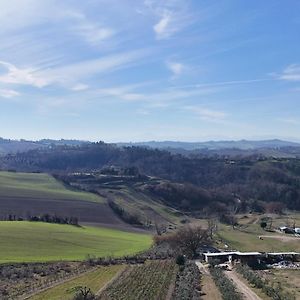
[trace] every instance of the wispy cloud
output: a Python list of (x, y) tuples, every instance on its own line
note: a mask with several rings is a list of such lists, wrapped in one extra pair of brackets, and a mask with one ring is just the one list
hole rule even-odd
[(278, 120), (281, 122), (292, 125), (300, 125), (300, 120), (295, 118), (279, 118)]
[(160, 40), (169, 38), (186, 27), (191, 23), (191, 18), (190, 14), (187, 9), (186, 1), (179, 0), (169, 1), (146, 0), (144, 3), (152, 12), (156, 17), (159, 20), (154, 24), (153, 29), (157, 39)]
[(167, 61), (166, 64), (167, 68), (172, 72), (172, 79), (175, 79), (181, 75), (186, 68), (184, 64), (178, 62), (172, 61)]
[(4, 98), (10, 98), (15, 97), (20, 95), (20, 93), (14, 90), (8, 89), (0, 89), (0, 99), (1, 97)]
[(280, 79), (288, 81), (300, 81), (300, 64), (294, 64), (287, 66), (279, 76), (279, 80)]
[(76, 91), (83, 91), (88, 89), (89, 87), (88, 85), (80, 83), (79, 83), (75, 85), (71, 88), (71, 90)]
[(0, 61), (0, 66), (2, 66), (5, 70), (4, 74), (0, 76), (0, 81), (1, 83), (12, 84), (16, 84), (29, 85), (41, 88), (47, 85), (47, 81), (36, 74), (37, 70), (33, 68), (19, 68), (12, 64), (8, 62)]
[(216, 110), (209, 109), (204, 107), (194, 106), (186, 106), (185, 109), (190, 111), (197, 115), (201, 120), (218, 123), (223, 123), (228, 115), (225, 112)]
[(88, 19), (86, 15), (81, 12), (73, 11), (70, 10), (63, 13), (63, 16), (72, 20), (72, 25), (70, 28), (71, 32), (84, 38), (89, 44), (94, 45), (98, 45), (104, 41), (106, 41), (114, 36), (116, 32), (113, 28), (104, 25), (99, 22), (92, 21)]
[(96, 59), (81, 61), (76, 63), (43, 70), (39, 70), (32, 67), (28, 68), (19, 68), (8, 62), (0, 62), (6, 71), (5, 73), (0, 76), (0, 82), (3, 83), (25, 85), (29, 85), (40, 88), (53, 84), (58, 84), (66, 87), (70, 87), (70, 89), (81, 90), (86, 89), (85, 85), (78, 83), (81, 79), (91, 77), (92, 75), (112, 72), (128, 66), (137, 63), (139, 59), (146, 55), (147, 51), (139, 50), (106, 56)]

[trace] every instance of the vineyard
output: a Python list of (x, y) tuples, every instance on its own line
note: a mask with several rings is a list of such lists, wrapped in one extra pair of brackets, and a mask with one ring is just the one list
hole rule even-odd
[(91, 269), (87, 264), (74, 262), (70, 263), (66, 262), (61, 262), (57, 263), (52, 263), (44, 264), (40, 263), (30, 264), (0, 265), (0, 300), (15, 299), (24, 295), (33, 293), (41, 289), (46, 288), (63, 280), (65, 280), (74, 276), (78, 276), (82, 273)]
[(100, 296), (100, 299), (111, 300), (116, 299), (120, 300), (125, 299), (137, 300), (142, 299), (152, 300), (166, 299), (171, 283), (174, 282), (177, 270), (177, 267), (174, 262), (167, 260), (163, 261), (154, 261), (148, 262), (143, 265), (135, 266), (129, 266), (126, 271), (121, 274)]

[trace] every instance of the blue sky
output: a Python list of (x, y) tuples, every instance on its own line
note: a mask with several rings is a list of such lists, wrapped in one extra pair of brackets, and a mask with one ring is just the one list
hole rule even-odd
[(8, 138), (38, 139), (43, 138), (72, 138), (90, 140), (121, 141), (172, 140), (192, 141), (236, 139), (255, 139), (278, 138), (300, 141), (300, 0), (249, 1), (235, 0), (204, 1), (200, 0), (135, 0), (0, 0), (0, 136)]

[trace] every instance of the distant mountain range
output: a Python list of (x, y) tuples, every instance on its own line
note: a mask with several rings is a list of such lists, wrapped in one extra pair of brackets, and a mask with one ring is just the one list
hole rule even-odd
[(5, 139), (0, 137), (0, 155), (4, 155), (10, 153), (24, 152), (30, 150), (41, 148), (50, 148), (55, 145), (55, 146), (62, 145), (74, 146), (81, 145), (88, 142), (77, 140), (66, 140), (62, 139), (60, 140), (44, 139), (37, 141), (19, 140)]
[(141, 146), (160, 149), (165, 149), (169, 148), (176, 149), (182, 149), (190, 151), (200, 149), (215, 150), (228, 149), (252, 150), (265, 148), (276, 149), (284, 147), (300, 147), (300, 143), (293, 142), (276, 139), (268, 140), (252, 141), (248, 140), (228, 141), (218, 141), (196, 142), (191, 142), (169, 141), (154, 141), (131, 143), (118, 143), (118, 145), (123, 146)]
[[(260, 154), (268, 156), (287, 157), (300, 157), (300, 143), (285, 141), (277, 139), (271, 140), (252, 141), (248, 140), (228, 141), (187, 142), (173, 141), (154, 141), (130, 143), (116, 143), (118, 147), (129, 146), (145, 147), (154, 149), (167, 150), (173, 153), (187, 155), (192, 154), (215, 155), (229, 155), (227, 156)], [(59, 139), (61, 140), (45, 139), (36, 141), (4, 139), (0, 137), (0, 155), (4, 155), (10, 153), (24, 152), (30, 150), (42, 148), (50, 148), (54, 146), (77, 146), (92, 143), (88, 141)]]

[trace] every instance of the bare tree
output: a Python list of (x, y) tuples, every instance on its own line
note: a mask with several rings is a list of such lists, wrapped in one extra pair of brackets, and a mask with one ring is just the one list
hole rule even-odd
[(157, 244), (165, 242), (168, 243), (177, 254), (183, 254), (189, 257), (193, 258), (197, 256), (197, 251), (200, 246), (209, 244), (211, 241), (209, 231), (206, 229), (204, 229), (200, 226), (195, 226), (187, 225), (189, 226), (181, 227), (176, 233), (167, 234), (162, 236), (158, 236), (154, 239)]

